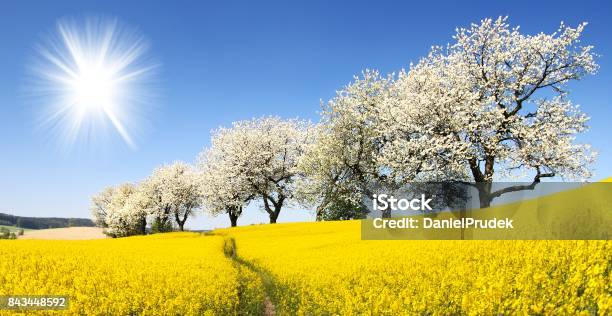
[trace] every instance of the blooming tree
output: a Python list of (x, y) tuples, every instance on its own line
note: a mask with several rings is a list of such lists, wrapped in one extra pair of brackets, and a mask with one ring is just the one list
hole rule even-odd
[(143, 181), (140, 185), (141, 198), (145, 199), (144, 205), (146, 203), (149, 215), (152, 219), (151, 227), (153, 232), (164, 232), (172, 230), (172, 204), (170, 204), (168, 200), (163, 198), (165, 190), (164, 184), (157, 168), (153, 174)]
[(228, 134), (217, 134), (212, 139), (212, 147), (201, 152), (198, 158), (198, 169), (200, 170), (201, 192), (203, 199), (203, 207), (209, 214), (214, 215), (225, 213), (229, 215), (231, 226), (233, 227), (237, 226), (237, 220), (241, 215), (243, 210), (255, 196), (250, 184), (245, 174), (241, 173), (231, 165), (233, 155), (232, 148), (227, 146), (231, 144), (223, 136)]
[(299, 173), (297, 167), (298, 160), (312, 136), (310, 123), (296, 119), (284, 120), (277, 117), (264, 117), (264, 118), (235, 122), (231, 128), (222, 128), (216, 131), (213, 137), (213, 144), (224, 152), (224, 170), (231, 170), (231, 174), (240, 175), (239, 184), (244, 180), (248, 185), (246, 196), (252, 195), (261, 198), (264, 210), (268, 213), (271, 223), (275, 223), (283, 207), (298, 200), (295, 197), (295, 183)]
[[(449, 180), (474, 180), (479, 193), (481, 207), (489, 206), (492, 199), (505, 193), (533, 188), (542, 178), (558, 176), (581, 179), (590, 177), (589, 165), (595, 157), (588, 146), (575, 142), (575, 136), (586, 129), (587, 118), (569, 99), (565, 87), (567, 83), (597, 71), (591, 46), (580, 46), (580, 39), (585, 23), (573, 28), (561, 24), (557, 32), (550, 34), (524, 35), (516, 28), (510, 28), (505, 17), (495, 20), (487, 19), (466, 29), (457, 29), (456, 42), (446, 49), (436, 48), (426, 57), (408, 71), (400, 73), (389, 99), (382, 102), (381, 128), (389, 140), (379, 160), (399, 177), (414, 177), (418, 175), (432, 175), (436, 178), (445, 177)], [(492, 183), (494, 178), (532, 176), (531, 184), (514, 186), (492, 191)]]
[[(321, 122), (317, 128), (316, 141), (308, 147), (298, 166), (305, 177), (300, 183), (300, 196), (309, 201), (317, 204), (317, 218), (321, 219), (324, 211), (338, 198), (348, 205), (361, 205), (363, 195), (371, 196), (373, 185), (391, 185), (387, 169), (379, 161), (386, 139), (380, 127), (381, 104), (390, 98), (391, 88), (393, 81), (391, 77), (381, 77), (377, 71), (365, 71), (362, 77), (355, 77), (353, 82), (337, 93), (336, 97), (323, 106)], [(382, 216), (389, 216), (388, 212)]]
[(95, 224), (100, 227), (106, 227), (106, 218), (109, 211), (110, 206), (111, 202), (115, 189), (114, 187), (110, 186), (98, 193), (91, 198), (91, 203), (90, 210)]
[(123, 184), (116, 187), (108, 187), (92, 198), (92, 213), (97, 224), (107, 228), (107, 233), (112, 236), (119, 237), (146, 233), (147, 217), (153, 217), (155, 223), (151, 226), (164, 227), (172, 227), (171, 222), (175, 221), (180, 230), (184, 229), (185, 222), (201, 204), (201, 199), (199, 177), (195, 170), (187, 164), (180, 162), (157, 168), (149, 178), (137, 185), (129, 183)]
[(132, 203), (129, 202), (130, 200), (137, 190), (137, 186), (130, 183), (126, 183), (118, 186), (112, 190), (112, 194), (110, 198), (105, 219), (106, 233), (114, 237), (120, 237), (143, 233), (146, 222), (146, 212), (143, 210), (135, 210)]
[(159, 223), (163, 224), (169, 221), (174, 220), (182, 232), (184, 229), (184, 225), (189, 217), (194, 215), (194, 211), (200, 207), (202, 202), (199, 179), (199, 176), (192, 166), (182, 162), (175, 162), (174, 164), (162, 166), (154, 170), (153, 174), (143, 183), (143, 193), (148, 199), (148, 204), (152, 214)]

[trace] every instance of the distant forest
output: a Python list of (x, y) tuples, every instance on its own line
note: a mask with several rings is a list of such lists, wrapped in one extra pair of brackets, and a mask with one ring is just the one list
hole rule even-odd
[(11, 226), (16, 226), (21, 228), (34, 229), (60, 228), (67, 227), (86, 226), (90, 227), (95, 226), (92, 220), (84, 218), (60, 218), (52, 217), (48, 218), (38, 217), (23, 217), (0, 213), (0, 225)]

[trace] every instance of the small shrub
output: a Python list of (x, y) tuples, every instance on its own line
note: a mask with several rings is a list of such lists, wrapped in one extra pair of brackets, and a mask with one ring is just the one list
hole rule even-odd
[(15, 239), (17, 238), (15, 234), (8, 229), (3, 227), (1, 228), (0, 229), (0, 239)]

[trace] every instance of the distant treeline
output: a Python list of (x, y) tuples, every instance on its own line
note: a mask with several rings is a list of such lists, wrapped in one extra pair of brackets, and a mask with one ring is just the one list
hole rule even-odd
[(83, 226), (93, 227), (95, 225), (92, 220), (84, 218), (59, 218), (53, 217), (49, 218), (37, 217), (23, 217), (0, 213), (0, 225), (13, 226), (30, 229), (40, 229), (57, 228)]

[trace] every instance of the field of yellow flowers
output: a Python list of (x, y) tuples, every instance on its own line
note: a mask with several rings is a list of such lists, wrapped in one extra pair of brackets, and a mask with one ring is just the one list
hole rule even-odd
[[(260, 310), (259, 306), (245, 306), (243, 302), (261, 302), (257, 292), (249, 292), (248, 286), (252, 284), (254, 289), (260, 289), (257, 276), (248, 270), (243, 271), (223, 255), (222, 248), (223, 240), (216, 236), (204, 236), (194, 233), (175, 233), (129, 238), (80, 241), (29, 240), (0, 241), (0, 295), (67, 295), (70, 301), (68, 311), (61, 311), (56, 314), (119, 315), (150, 314), (155, 315), (217, 315), (234, 314), (241, 310)], [(0, 310), (0, 314), (14, 315), (12, 311)], [(244, 297), (243, 301), (238, 300), (239, 291)], [(249, 293), (255, 295), (252, 300)]]
[[(218, 315), (275, 313), (279, 315), (360, 314), (589, 314), (608, 315), (612, 313), (612, 241), (361, 241), (359, 221), (335, 222), (264, 225), (218, 230), (206, 235), (195, 233), (175, 233), (117, 239), (82, 241), (52, 241), (32, 240), (0, 241), (0, 295), (41, 294), (66, 295), (70, 296), (70, 309), (57, 314), (125, 315), (130, 314), (171, 315)], [(14, 313), (0, 310), (0, 315)]]
[(238, 259), (250, 264), (268, 283), (268, 294), (276, 304), (276, 310), (282, 314), (433, 314), (438, 315), (461, 314), (591, 314), (608, 315), (612, 313), (612, 241), (360, 241), (359, 221), (337, 222), (269, 225), (220, 230), (216, 233), (235, 240)]

